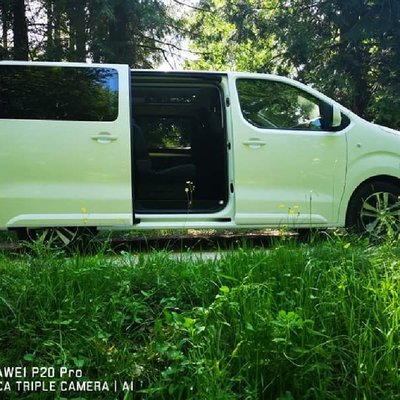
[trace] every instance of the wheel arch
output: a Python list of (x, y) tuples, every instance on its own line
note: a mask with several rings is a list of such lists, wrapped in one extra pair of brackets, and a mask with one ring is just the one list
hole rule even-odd
[(359, 192), (361, 190), (367, 185), (373, 183), (389, 183), (399, 187), (400, 189), (400, 179), (394, 176), (388, 175), (375, 175), (377, 176), (370, 177), (361, 182), (352, 192), (347, 202), (345, 210), (345, 225), (348, 226), (349, 214), (349, 210), (350, 206), (355, 198)]

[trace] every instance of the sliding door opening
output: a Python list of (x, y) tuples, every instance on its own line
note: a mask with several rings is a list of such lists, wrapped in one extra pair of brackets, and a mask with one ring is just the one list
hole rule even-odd
[(217, 84), (206, 80), (182, 78), (173, 80), (162, 77), (132, 75), (133, 116), (132, 125), (134, 198), (135, 202), (135, 211), (141, 213), (207, 213), (217, 212), (226, 206), (228, 197), (227, 146), (225, 119), (221, 90)]

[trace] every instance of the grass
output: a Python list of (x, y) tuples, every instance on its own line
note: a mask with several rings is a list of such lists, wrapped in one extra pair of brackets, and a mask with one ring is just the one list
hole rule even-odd
[[(280, 399), (400, 399), (400, 281), (400, 249), (397, 242), (374, 245), (362, 240), (339, 237), (302, 245), (289, 239), (278, 241), (270, 251), (243, 247), (217, 260), (172, 259), (169, 253), (160, 251), (134, 257), (127, 253), (113, 254), (104, 249), (94, 256), (68, 256), (37, 246), (29, 255), (0, 255), (0, 369), (12, 366), (55, 367), (55, 377), (42, 377), (41, 382), (56, 381), (56, 392), (2, 392), (1, 399), (48, 399), (59, 398), (92, 399)], [(110, 391), (61, 391), (59, 371), (63, 366), (83, 376), (68, 380), (110, 382)], [(129, 382), (129, 391), (123, 389), (123, 382)], [(118, 386), (116, 392), (111, 386), (115, 380)]]

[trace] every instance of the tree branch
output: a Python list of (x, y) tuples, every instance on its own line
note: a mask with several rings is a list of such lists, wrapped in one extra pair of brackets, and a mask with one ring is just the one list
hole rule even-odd
[(209, 9), (199, 7), (191, 5), (179, 0), (171, 0), (178, 4), (192, 9), (197, 11), (206, 12), (211, 12), (211, 10)]
[(174, 44), (163, 41), (162, 40), (147, 36), (144, 34), (140, 32), (137, 33), (144, 38), (155, 42), (161, 44), (165, 46), (171, 47), (177, 50), (182, 52), (186, 52), (199, 55), (205, 55), (210, 53), (208, 53), (198, 51), (194, 51), (182, 48)]
[[(153, 46), (145, 44), (138, 44), (137, 46), (144, 49), (150, 49), (148, 50), (158, 51), (162, 53), (165, 58), (165, 54), (168, 53), (173, 56), (184, 58), (182, 55), (173, 51), (171, 51), (167, 49), (156, 46)], [(200, 53), (198, 54), (208, 55), (212, 53), (208, 53), (204, 52), (206, 53)]]

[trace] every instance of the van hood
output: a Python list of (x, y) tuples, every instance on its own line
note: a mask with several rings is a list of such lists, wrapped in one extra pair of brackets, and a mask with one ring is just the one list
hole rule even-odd
[(400, 131), (390, 128), (376, 124), (374, 124), (382, 130), (388, 133), (395, 134), (393, 135), (400, 136)]

